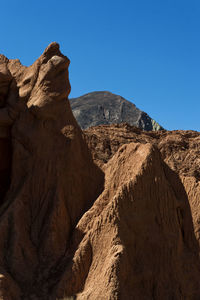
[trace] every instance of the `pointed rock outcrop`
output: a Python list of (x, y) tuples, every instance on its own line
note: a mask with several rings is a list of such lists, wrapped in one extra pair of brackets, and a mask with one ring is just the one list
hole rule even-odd
[[(58, 294), (62, 299), (62, 295), (71, 296), (76, 295), (78, 299), (133, 299), (137, 300), (150, 299), (198, 299), (200, 292), (199, 284), (200, 268), (198, 253), (198, 246), (193, 231), (192, 220), (187, 197), (183, 185), (178, 177), (162, 160), (158, 149), (150, 144), (130, 143), (132, 144), (122, 146), (112, 158), (104, 167), (105, 173), (105, 188), (90, 210), (84, 214), (77, 226), (74, 235), (74, 243), (72, 247), (71, 257), (66, 264), (66, 272), (60, 285)], [(82, 233), (83, 239), (77, 243)]]

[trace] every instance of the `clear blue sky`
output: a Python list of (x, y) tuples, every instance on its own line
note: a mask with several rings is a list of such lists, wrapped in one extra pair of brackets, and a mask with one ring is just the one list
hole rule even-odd
[(50, 42), (55, 41), (59, 42), (63, 53), (71, 59), (70, 74), (70, 79), (72, 87), (71, 98), (93, 91), (107, 90), (120, 95), (134, 103), (167, 129), (191, 129), (200, 131), (200, 4), (200, 0), (87, 0), (59, 0), (55, 1), (49, 0), (32, 1), (16, 0), (1, 0), (0, 37), (0, 53), (4, 54), (9, 58), (19, 58), (23, 64), (30, 65), (43, 51)]

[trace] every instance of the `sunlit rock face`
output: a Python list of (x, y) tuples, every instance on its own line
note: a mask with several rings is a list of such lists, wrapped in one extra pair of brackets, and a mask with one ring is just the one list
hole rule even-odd
[[(157, 147), (149, 143), (132, 143), (121, 146), (108, 162), (102, 167), (105, 172), (105, 182), (104, 191), (95, 202), (91, 209), (82, 217), (77, 225), (73, 240), (78, 242), (73, 245), (71, 253), (71, 263), (67, 266), (58, 290), (60, 297), (64, 294), (68, 296), (77, 295), (77, 299), (135, 299), (139, 300), (154, 299), (181, 299), (182, 295), (186, 299), (198, 299), (200, 292), (198, 281), (200, 273), (199, 267), (198, 246), (194, 236), (192, 221), (187, 195), (179, 177), (165, 164)], [(83, 238), (79, 240), (80, 231), (84, 233)]]
[(200, 132), (192, 131), (191, 130), (185, 131), (178, 130), (172, 131), (165, 131), (149, 132), (138, 129), (127, 124), (118, 124), (116, 125), (104, 125), (90, 128), (84, 131), (88, 145), (91, 150), (95, 162), (101, 167), (108, 162), (121, 146), (128, 143), (150, 143), (155, 145), (159, 148), (162, 158), (165, 162), (180, 178), (184, 186), (189, 201), (192, 214), (195, 234), (200, 246), (200, 160), (199, 156), (200, 150)]

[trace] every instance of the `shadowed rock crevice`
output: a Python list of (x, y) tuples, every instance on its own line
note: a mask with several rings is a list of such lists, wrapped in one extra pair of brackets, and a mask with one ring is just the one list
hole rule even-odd
[(15, 80), (12, 76), (8, 68), (8, 64), (9, 60), (4, 56), (0, 54), (0, 205), (3, 205), (5, 195), (9, 187), (11, 179), (11, 164), (12, 160), (11, 133), (11, 127), (15, 118), (17, 114), (13, 109), (17, 98), (18, 98), (18, 94)]

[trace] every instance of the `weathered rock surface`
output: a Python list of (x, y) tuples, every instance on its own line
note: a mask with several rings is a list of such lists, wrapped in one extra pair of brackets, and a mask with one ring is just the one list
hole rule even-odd
[[(194, 232), (188, 198), (191, 204), (193, 215), (199, 220), (197, 209), (198, 195), (194, 194), (199, 178), (198, 161), (191, 156), (199, 156), (199, 134), (194, 132), (145, 132), (127, 125), (102, 126), (91, 128), (83, 134), (72, 113), (68, 99), (70, 88), (68, 77), (69, 59), (61, 54), (58, 44), (52, 43), (31, 67), (22, 66), (18, 60), (10, 60), (0, 55), (0, 158), (1, 162), (0, 203), (0, 300), (54, 300), (69, 297), (80, 299), (126, 299), (143, 300), (178, 299), (195, 300), (200, 298), (200, 272), (199, 247)], [(195, 233), (198, 238), (198, 226), (195, 225)]]
[[(12, 158), (11, 183), (0, 209), (0, 271), (2, 275), (1, 279), (0, 288), (3, 299), (49, 299), (50, 295), (55, 296), (53, 289), (59, 278), (61, 263), (69, 245), (70, 235), (81, 216), (92, 204), (102, 189), (103, 181), (103, 173), (93, 162), (87, 146), (82, 137), (82, 133), (74, 118), (67, 98), (70, 91), (70, 87), (68, 79), (68, 70), (69, 60), (60, 53), (58, 44), (54, 43), (48, 47), (40, 58), (29, 68), (22, 66), (18, 60), (6, 60), (6, 67), (12, 78), (12, 85), (16, 86), (18, 93), (13, 97), (6, 94), (2, 102), (5, 106), (0, 113), (0, 124), (11, 131), (11, 137), (13, 153)], [(1, 112), (7, 121), (1, 123)], [(12, 129), (8, 126), (12, 125)]]
[(188, 196), (192, 213), (195, 233), (200, 245), (200, 133), (193, 131), (170, 131), (148, 132), (142, 131), (137, 128), (130, 126), (126, 123), (117, 125), (93, 127), (85, 131), (87, 142), (93, 154), (93, 158), (99, 166), (102, 166), (109, 161), (109, 160), (119, 148), (121, 146), (128, 143), (134, 142), (155, 144), (159, 148), (162, 157), (169, 167), (179, 175), (183, 183)]
[(82, 217), (77, 226), (74, 241), (82, 232), (83, 238), (78, 243), (78, 249), (75, 243), (69, 260), (73, 263), (66, 264), (66, 272), (61, 283), (59, 293), (68, 296), (77, 294), (77, 299), (174, 299), (198, 299), (200, 294), (198, 246), (194, 236), (191, 216), (186, 193), (179, 178), (162, 160), (158, 148), (149, 144), (130, 143), (119, 148), (117, 152), (104, 167), (105, 173), (105, 187), (103, 192), (96, 201), (91, 209)]
[(99, 92), (95, 92), (89, 93), (80, 97), (70, 99), (70, 104), (74, 115), (77, 121), (82, 129), (86, 129), (92, 126), (96, 126), (104, 124), (112, 124), (126, 122), (129, 124), (148, 131), (151, 130), (162, 130), (163, 128), (156, 121), (151, 118), (144, 112), (140, 110), (132, 103), (128, 101), (122, 97), (106, 91)]

